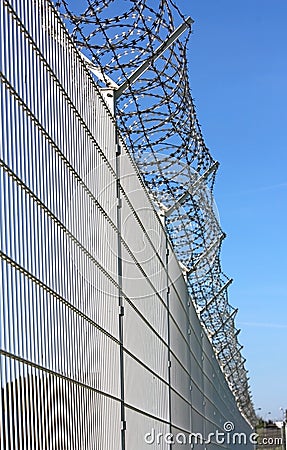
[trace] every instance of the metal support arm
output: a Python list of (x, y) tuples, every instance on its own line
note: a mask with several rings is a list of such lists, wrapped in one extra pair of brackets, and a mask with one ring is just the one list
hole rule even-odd
[(222, 234), (218, 239), (213, 242), (209, 248), (202, 254), (191, 268), (188, 273), (188, 275), (189, 275), (196, 270), (201, 261), (219, 244), (226, 238), (226, 234), (224, 233), (222, 233)]
[(149, 58), (138, 68), (127, 78), (125, 82), (121, 84), (115, 92), (115, 98), (118, 99), (127, 88), (132, 84), (138, 80), (145, 71), (149, 68), (151, 64), (155, 61), (175, 42), (194, 21), (189, 16), (170, 36), (167, 40), (160, 45), (154, 52), (152, 56)]
[(195, 182), (177, 201), (177, 202), (166, 211), (165, 212), (166, 217), (168, 217), (177, 209), (182, 205), (189, 196), (189, 195), (193, 193), (197, 190), (201, 183), (203, 181), (213, 172), (219, 167), (219, 162), (215, 162), (209, 169), (198, 178)]
[(200, 313), (202, 313), (209, 308), (209, 307), (224, 291), (232, 284), (233, 280), (234, 279), (229, 279), (221, 288), (211, 299), (200, 311)]
[(212, 334), (212, 338), (216, 336), (221, 329), (227, 324), (229, 320), (233, 318), (237, 314), (238, 310), (238, 308), (237, 308), (225, 319), (227, 320), (223, 321), (219, 328), (213, 333)]

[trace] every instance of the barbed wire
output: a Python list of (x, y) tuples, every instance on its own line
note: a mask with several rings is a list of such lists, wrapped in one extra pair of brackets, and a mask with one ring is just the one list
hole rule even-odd
[[(202, 322), (209, 335), (226, 378), (236, 398), (238, 406), (249, 421), (255, 423), (256, 418), (249, 390), (248, 380), (235, 323), (236, 310), (229, 303), (227, 290), (231, 281), (222, 271), (220, 261), (221, 244), (225, 236), (221, 228), (212, 193), (218, 164), (214, 160), (205, 144), (197, 117), (189, 82), (187, 55), (187, 47), (191, 31), (191, 25), (172, 0), (160, 0), (156, 4), (149, 0), (79, 0), (76, 5), (68, 0), (60, 0), (57, 5), (78, 48), (88, 57), (100, 74), (97, 83), (102, 89), (125, 83), (126, 87), (117, 99), (115, 112), (119, 129), (137, 164), (156, 205), (165, 215), (165, 223), (177, 257), (184, 269), (188, 284), (188, 288)], [(186, 32), (166, 49), (159, 57), (155, 57), (157, 48), (165, 43), (181, 23), (186, 23)], [(150, 62), (141, 77), (132, 82), (130, 76), (147, 61)]]

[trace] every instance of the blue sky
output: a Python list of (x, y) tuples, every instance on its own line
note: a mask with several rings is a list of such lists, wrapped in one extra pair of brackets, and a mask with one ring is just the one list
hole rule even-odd
[(287, 111), (287, 60), (286, 55), (287, 33), (287, 0), (217, 0), (176, 0), (182, 11), (194, 18), (193, 33), (189, 46), (189, 64), (191, 85), (199, 119), (206, 142), (213, 155), (221, 164), (216, 183), (215, 194), (222, 225), (227, 234), (222, 251), (223, 268), (234, 280), (229, 296), (231, 303), (239, 308), (237, 323), (242, 330), (240, 340), (244, 347), (243, 353), (246, 358), (255, 407), (261, 407), (262, 417), (282, 418), (280, 407), (287, 408), (287, 361), (286, 354), (287, 332), (287, 288), (286, 261), (287, 239), (286, 235), (287, 215), (286, 207), (287, 189)]

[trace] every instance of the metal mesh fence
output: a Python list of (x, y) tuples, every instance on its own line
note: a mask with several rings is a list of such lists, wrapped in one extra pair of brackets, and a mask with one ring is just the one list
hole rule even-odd
[[(170, 444), (160, 436), (169, 433), (187, 436), (193, 431), (206, 437), (213, 430), (225, 430), (226, 421), (232, 421), (238, 429), (250, 434), (251, 428), (240, 410), (215, 354), (212, 340), (203, 329), (190, 295), (174, 243), (168, 237), (164, 222), (156, 210), (155, 201), (143, 182), (134, 159), (117, 130), (116, 122), (52, 3), (47, 0), (4, 0), (0, 3), (1, 89), (0, 205), (1, 281), (0, 331), (1, 345), (1, 382), (0, 449), (6, 449), (121, 449), (170, 448)], [(227, 446), (213, 441), (212, 448)], [(190, 448), (190, 444), (177, 444), (178, 448)]]

